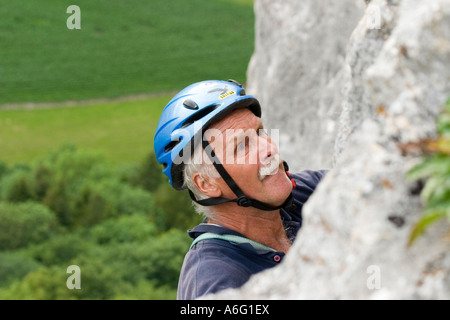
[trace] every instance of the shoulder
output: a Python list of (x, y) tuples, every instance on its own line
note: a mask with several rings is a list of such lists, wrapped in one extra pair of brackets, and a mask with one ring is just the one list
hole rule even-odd
[(295, 187), (292, 192), (294, 198), (295, 210), (290, 212), (283, 209), (282, 208), (281, 213), (283, 220), (287, 223), (296, 223), (294, 233), (301, 227), (302, 221), (302, 210), (303, 206), (314, 192), (317, 186), (329, 170), (304, 170), (297, 173), (290, 174), (290, 176), (295, 182)]
[(295, 199), (299, 201), (303, 204), (312, 194), (315, 190), (317, 186), (327, 172), (327, 170), (319, 170), (315, 171), (311, 170), (304, 170), (297, 173), (291, 174), (291, 178), (293, 178), (296, 186), (293, 190), (293, 195)]
[(296, 185), (297, 187), (301, 189), (301, 188), (314, 189), (325, 175), (328, 171), (329, 170), (304, 170), (297, 173), (295, 173), (291, 174), (291, 178), (295, 179)]
[(181, 272), (178, 288), (178, 299), (195, 299), (203, 295), (217, 292), (224, 289), (239, 287), (247, 281), (252, 273), (237, 261), (242, 259), (240, 251), (229, 246), (235, 246), (220, 240), (210, 239), (212, 240), (203, 241), (195, 245), (186, 255)]

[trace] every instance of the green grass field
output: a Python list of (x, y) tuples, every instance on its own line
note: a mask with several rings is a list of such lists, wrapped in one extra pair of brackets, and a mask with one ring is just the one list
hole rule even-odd
[(27, 163), (45, 155), (48, 151), (57, 148), (60, 144), (71, 143), (86, 149), (93, 150), (103, 153), (112, 163), (117, 164), (131, 163), (141, 161), (153, 148), (153, 138), (158, 119), (164, 106), (170, 99), (170, 95), (141, 100), (103, 103), (83, 106), (26, 110), (0, 110), (0, 160), (10, 165), (17, 162)]
[[(253, 0), (153, 0), (149, 1), (87, 0), (67, 1), (44, 0), (38, 1), (21, 0), (13, 1), (0, 0), (0, 145), (0, 160), (12, 165), (17, 162), (28, 163), (65, 143), (73, 143), (82, 148), (91, 149), (104, 153), (113, 163), (119, 164), (139, 161), (152, 150), (153, 137), (159, 115), (171, 96), (166, 92), (174, 92), (193, 82), (208, 79), (235, 79), (245, 83), (247, 65), (253, 51)], [(154, 98), (125, 102), (83, 103), (78, 107), (62, 107), (62, 101), (113, 98), (144, 93), (157, 93)], [(68, 30), (65, 23), (69, 15), (66, 10), (70, 4), (77, 4), (81, 10), (81, 30)], [(20, 105), (27, 102), (40, 103), (52, 102), (52, 108), (27, 110)], [(2, 110), (7, 105), (19, 106), (17, 110)]]
[[(153, 0), (149, 1), (133, 0), (66, 0), (14, 1), (0, 0), (0, 103), (43, 102), (113, 97), (141, 93), (168, 91), (184, 87), (189, 83), (212, 78), (224, 79), (233, 78), (244, 83), (247, 65), (253, 50), (254, 21), (253, 0)], [(77, 4), (81, 10), (81, 30), (69, 30), (65, 24), (70, 15), (65, 11), (70, 4)]]

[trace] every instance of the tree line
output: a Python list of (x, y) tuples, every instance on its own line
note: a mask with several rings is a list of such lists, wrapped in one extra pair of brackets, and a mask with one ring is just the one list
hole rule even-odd
[[(80, 149), (73, 145), (63, 145), (30, 164), (18, 164), (9, 166), (0, 161), (0, 299), (175, 299), (178, 278), (184, 256), (189, 247), (191, 240), (185, 232), (201, 221), (200, 217), (194, 213), (189, 196), (185, 193), (174, 191), (164, 177), (153, 153), (149, 153), (140, 163), (117, 167), (110, 164), (102, 154)], [(66, 287), (67, 269), (71, 265), (78, 265), (81, 271), (81, 290), (71, 290)]]

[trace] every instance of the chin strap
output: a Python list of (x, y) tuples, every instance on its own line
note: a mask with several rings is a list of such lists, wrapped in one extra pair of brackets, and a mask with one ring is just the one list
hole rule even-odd
[[(236, 202), (238, 206), (245, 207), (252, 207), (266, 211), (271, 211), (283, 208), (289, 211), (293, 211), (296, 207), (293, 201), (293, 196), (291, 192), (282, 205), (274, 207), (254, 199), (248, 198), (237, 185), (220, 162), (208, 142), (209, 141), (202, 141), (202, 146), (205, 151), (212, 162), (217, 171), (237, 197), (236, 199), (231, 199), (220, 197), (204, 199), (205, 200), (197, 200), (190, 189), (189, 192), (191, 199), (202, 206), (211, 206), (229, 202)], [(290, 178), (287, 164), (284, 160), (283, 164), (286, 174)], [(295, 184), (294, 179), (290, 179), (294, 190)]]

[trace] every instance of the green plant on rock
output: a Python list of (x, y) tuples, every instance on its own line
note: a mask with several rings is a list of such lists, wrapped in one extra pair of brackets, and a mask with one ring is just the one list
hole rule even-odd
[(409, 244), (412, 244), (425, 230), (430, 224), (435, 222), (440, 219), (447, 217), (450, 222), (450, 99), (446, 105), (445, 109), (440, 115), (437, 120), (437, 129), (438, 137), (433, 140), (427, 141), (425, 149), (429, 154), (423, 160), (423, 161), (414, 167), (408, 172), (407, 177), (412, 180), (421, 179), (426, 179), (425, 184), (420, 195), (424, 205), (424, 211), (422, 217), (414, 226), (409, 239)]

